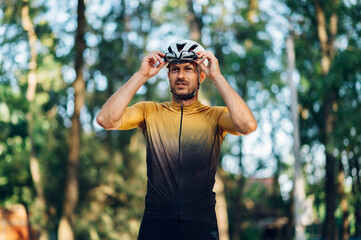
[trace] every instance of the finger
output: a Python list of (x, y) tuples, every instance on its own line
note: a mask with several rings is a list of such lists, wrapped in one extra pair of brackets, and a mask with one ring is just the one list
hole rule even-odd
[(202, 51), (200, 52), (196, 52), (196, 53), (198, 57), (203, 57), (208, 56), (212, 53), (208, 51)]
[(212, 52), (208, 51), (206, 52), (201, 52), (195, 53), (199, 56), (198, 57), (206, 58), (210, 60), (213, 59), (214, 59), (216, 58)]
[(161, 57), (159, 57), (161, 56), (157, 54), (153, 55), (156, 57), (160, 64), (162, 61), (163, 61)]
[(203, 56), (203, 57), (197, 60), (196, 60), (198, 64), (204, 63), (203, 64), (207, 61), (210, 62), (210, 58), (206, 57), (208, 56)]
[(157, 54), (154, 52), (149, 53), (146, 57), (149, 58), (154, 58)]
[(207, 52), (205, 51), (199, 51), (194, 53), (198, 54), (197, 55), (203, 54)]
[(210, 68), (201, 61), (200, 62), (196, 62), (197, 64), (203, 72), (207, 73), (208, 72), (208, 68)]
[(157, 57), (154, 55), (151, 56), (152, 62), (150, 62), (154, 65), (156, 65), (158, 61)]
[(206, 52), (196, 52), (196, 54), (198, 57), (199, 58), (203, 58), (205, 53)]
[(152, 52), (149, 56), (151, 56), (153, 58), (155, 66), (156, 65), (159, 63), (157, 62), (161, 63), (163, 60), (163, 58), (165, 54), (161, 53), (163, 52), (157, 51)]
[(154, 62), (155, 58), (156, 59), (153, 54), (148, 54), (150, 55), (146, 56), (147, 61), (150, 63)]
[(167, 64), (167, 62), (162, 61), (161, 63), (160, 61), (160, 65), (159, 63), (157, 67), (160, 68), (161, 68)]
[(211, 60), (210, 56), (206, 53), (205, 52), (198, 55), (198, 57), (200, 59), (195, 60), (199, 62), (197, 63), (199, 63), (203, 62), (207, 60), (209, 61)]
[(163, 53), (164, 52), (159, 51), (155, 51), (153, 52), (162, 58), (166, 55)]
[(152, 76), (154, 76), (159, 73), (159, 72), (161, 69), (166, 63), (167, 62), (161, 62), (161, 63), (157, 65), (152, 68)]
[(153, 53), (149, 54), (149, 58), (150, 56), (153, 60), (153, 64), (157, 65), (159, 61), (160, 64), (163, 60), (162, 55), (161, 57), (162, 53), (160, 52), (151, 52)]
[(205, 59), (203, 57), (202, 59), (198, 59), (194, 61), (195, 63), (199, 65), (202, 64)]

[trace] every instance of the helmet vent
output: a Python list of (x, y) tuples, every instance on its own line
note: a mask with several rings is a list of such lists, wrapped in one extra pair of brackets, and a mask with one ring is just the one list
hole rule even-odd
[(177, 48), (178, 51), (181, 52), (186, 44), (186, 43), (182, 44), (176, 44)]
[(190, 47), (188, 51), (192, 51), (199, 46), (196, 44), (194, 44), (194, 45)]

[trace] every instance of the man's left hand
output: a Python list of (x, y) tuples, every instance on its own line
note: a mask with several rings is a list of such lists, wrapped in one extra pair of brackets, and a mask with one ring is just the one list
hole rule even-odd
[[(222, 76), (219, 65), (218, 60), (211, 51), (204, 51), (202, 52), (198, 52), (196, 53), (200, 59), (198, 59), (194, 62), (196, 62), (200, 68), (212, 82), (218, 78), (216, 77)], [(209, 63), (208, 66), (203, 62), (207, 59)]]

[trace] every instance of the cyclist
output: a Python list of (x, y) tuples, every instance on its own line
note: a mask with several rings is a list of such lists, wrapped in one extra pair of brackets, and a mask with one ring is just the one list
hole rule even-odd
[[(104, 128), (110, 130), (125, 130), (140, 127), (145, 137), (147, 146), (147, 194), (145, 198), (145, 210), (138, 237), (139, 240), (152, 239), (160, 240), (193, 239), (218, 239), (218, 230), (215, 209), (215, 194), (212, 190), (215, 182), (215, 177), (221, 144), (226, 134), (243, 135), (251, 133), (258, 127), (252, 113), (243, 100), (228, 83), (221, 73), (217, 59), (212, 52), (206, 51), (199, 43), (189, 40), (180, 40), (170, 45), (166, 53), (156, 51), (143, 58), (140, 68), (103, 106), (97, 117), (97, 122)], [(143, 101), (128, 107), (129, 102), (140, 87), (148, 80), (159, 72), (168, 63), (168, 76), (172, 97), (171, 101), (160, 103)], [(199, 86), (207, 77), (210, 79), (224, 100), (226, 107), (203, 105), (198, 99), (198, 92)]]

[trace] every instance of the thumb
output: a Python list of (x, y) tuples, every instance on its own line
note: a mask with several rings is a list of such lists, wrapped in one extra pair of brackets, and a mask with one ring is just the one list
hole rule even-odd
[(159, 63), (158, 67), (161, 68), (167, 64), (167, 62), (163, 61)]
[(207, 74), (208, 74), (208, 66), (202, 62), (197, 62), (198, 65), (200, 69), (201, 70)]

